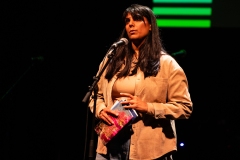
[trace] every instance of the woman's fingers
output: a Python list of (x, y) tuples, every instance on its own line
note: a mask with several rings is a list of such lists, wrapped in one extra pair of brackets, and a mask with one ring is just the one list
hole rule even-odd
[(131, 99), (132, 100), (134, 96), (128, 93), (119, 93), (123, 96), (127, 98), (125, 100), (120, 103), (124, 104), (130, 104)]
[(117, 116), (119, 115), (115, 112), (111, 110), (110, 110), (105, 109), (101, 111), (100, 118), (106, 122), (106, 123), (110, 125), (114, 124), (114, 123), (110, 116), (109, 115), (113, 116)]

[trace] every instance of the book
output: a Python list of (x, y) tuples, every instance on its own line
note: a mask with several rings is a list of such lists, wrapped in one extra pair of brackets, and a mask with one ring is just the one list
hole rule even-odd
[(137, 112), (133, 109), (125, 109), (121, 103), (121, 102), (126, 100), (122, 99), (121, 100), (117, 100), (111, 108), (111, 110), (116, 110), (121, 112), (125, 112), (127, 115), (131, 116), (131, 121), (132, 121), (138, 116)]
[(111, 125), (106, 124), (105, 122), (101, 121), (95, 126), (95, 130), (98, 136), (99, 136), (103, 143), (105, 145), (121, 131), (123, 127), (130, 124), (138, 116), (137, 112), (133, 109), (125, 109), (121, 103), (124, 100), (117, 100), (111, 108), (111, 110), (115, 110), (118, 112), (118, 116), (116, 117), (109, 115), (113, 121), (115, 123)]

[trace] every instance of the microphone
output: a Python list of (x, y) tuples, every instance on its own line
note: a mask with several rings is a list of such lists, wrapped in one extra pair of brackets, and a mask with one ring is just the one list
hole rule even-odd
[(128, 40), (126, 38), (122, 38), (117, 42), (116, 42), (113, 44), (112, 45), (110, 48), (116, 48), (121, 45), (127, 45), (128, 44)]

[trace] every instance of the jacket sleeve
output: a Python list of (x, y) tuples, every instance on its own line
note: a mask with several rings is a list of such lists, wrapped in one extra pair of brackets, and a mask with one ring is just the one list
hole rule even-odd
[[(102, 88), (103, 88), (102, 86), (104, 82), (104, 74), (102, 74), (96, 86), (97, 88), (97, 93), (96, 108), (95, 116), (98, 117), (99, 117), (99, 114), (102, 109), (106, 108), (105, 101), (104, 103), (104, 98)], [(94, 105), (94, 100), (93, 95), (94, 97), (94, 92), (92, 92), (92, 95), (89, 100), (89, 104), (88, 105), (92, 113), (93, 113)], [(102, 67), (103, 63), (103, 62), (99, 65), (99, 69), (97, 75), (98, 75)]]
[(175, 60), (172, 59), (168, 64), (167, 62), (167, 68), (165, 65), (164, 67), (167, 72), (168, 77), (167, 78), (167, 83), (166, 88), (167, 86), (166, 92), (167, 90), (166, 97), (166, 103), (148, 103), (148, 110), (147, 114), (149, 114), (155, 117), (155, 119), (164, 118), (175, 120), (176, 119), (187, 119), (189, 118), (191, 114), (193, 109), (192, 106), (193, 105), (190, 96), (187, 78), (183, 70), (178, 64)]

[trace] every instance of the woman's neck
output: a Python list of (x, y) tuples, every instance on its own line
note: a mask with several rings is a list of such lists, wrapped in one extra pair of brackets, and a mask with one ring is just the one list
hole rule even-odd
[(139, 57), (139, 50), (135, 50), (135, 51), (134, 55), (137, 60)]
[(145, 38), (141, 40), (136, 40), (134, 41), (133, 39), (132, 43), (132, 47), (135, 52), (135, 56), (138, 60), (139, 54), (139, 49), (144, 42), (146, 38)]
[(132, 47), (134, 51), (134, 55), (137, 60), (139, 56), (139, 49), (141, 45), (141, 44), (137, 46), (136, 47), (135, 43), (132, 43)]

